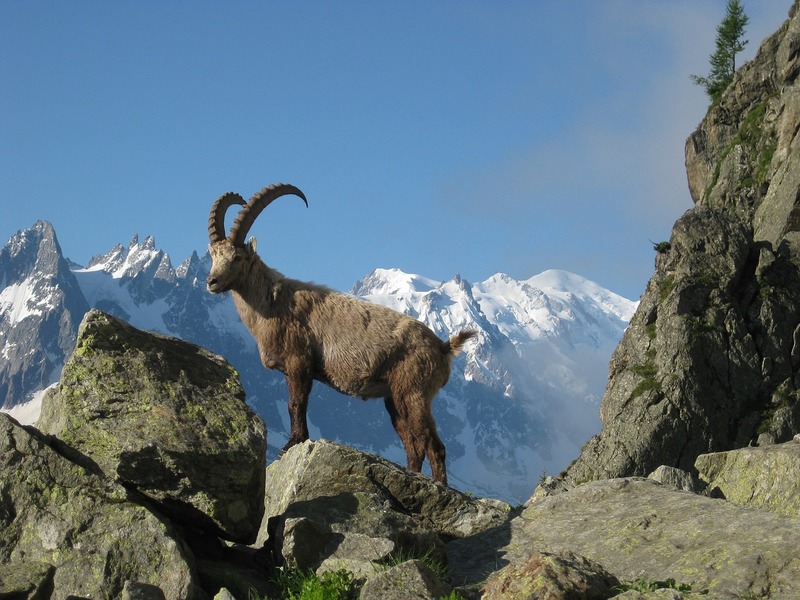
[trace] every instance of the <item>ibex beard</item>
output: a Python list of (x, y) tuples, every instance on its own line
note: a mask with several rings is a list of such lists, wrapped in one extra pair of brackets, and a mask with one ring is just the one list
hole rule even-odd
[[(286, 194), (297, 195), (308, 205), (304, 193), (290, 184), (277, 184), (263, 189), (247, 202), (238, 194), (228, 193), (221, 196), (212, 206), (209, 218), (209, 251), (212, 261), (206, 288), (213, 293), (230, 292), (242, 321), (256, 340), (263, 366), (283, 372), (287, 381), (290, 424), (289, 440), (281, 452), (308, 439), (307, 413), (308, 397), (315, 379), (345, 394), (365, 399), (382, 397), (393, 426), (404, 446), (409, 470), (419, 472), (427, 455), (434, 480), (447, 484), (446, 449), (438, 434), (432, 411), (433, 398), (449, 379), (452, 360), (476, 333), (466, 329), (443, 342), (424, 324), (402, 313), (337, 292), (325, 287), (288, 278), (265, 264), (257, 254), (255, 237), (245, 242), (247, 233), (260, 212), (275, 199)], [(224, 219), (226, 211), (235, 204), (242, 206), (229, 234), (225, 233)]]

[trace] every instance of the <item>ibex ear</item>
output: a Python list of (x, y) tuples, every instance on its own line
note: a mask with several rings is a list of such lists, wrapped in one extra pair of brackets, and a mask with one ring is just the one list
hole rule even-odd
[(250, 238), (247, 243), (247, 248), (248, 246), (249, 253), (254, 254), (256, 253), (256, 250), (257, 242), (255, 237), (250, 237)]

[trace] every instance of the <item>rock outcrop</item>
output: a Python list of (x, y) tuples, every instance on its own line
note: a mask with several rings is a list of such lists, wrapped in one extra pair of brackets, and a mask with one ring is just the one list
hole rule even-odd
[(567, 470), (566, 479), (572, 484), (597, 479), (648, 474), (662, 464), (692, 472), (698, 454), (726, 451), (756, 443), (784, 442), (800, 430), (800, 179), (800, 13), (796, 2), (789, 20), (761, 46), (755, 59), (744, 66), (686, 143), (686, 158), (689, 186), (696, 205), (676, 222), (669, 243), (659, 245), (654, 273), (633, 319), (611, 360), (608, 386), (601, 404), (602, 431), (584, 447), (578, 460)]
[(430, 557), (445, 565), (447, 561), (443, 540), (468, 536), (506, 521), (512, 508), (501, 501), (474, 499), (419, 474), (412, 474), (390, 462), (338, 444), (322, 440), (296, 445), (269, 467), (264, 523), (257, 543), (268, 542), (276, 554), (276, 560), (319, 572), (343, 568), (363, 576), (373, 573), (376, 565), (399, 557)]
[(176, 528), (142, 506), (130, 501), (123, 487), (68, 460), (51, 447), (47, 438), (32, 428), (22, 427), (4, 414), (0, 414), (0, 597), (31, 598), (65, 598), (70, 595), (89, 598), (119, 598), (127, 580), (160, 586), (167, 598), (197, 598), (196, 576), (192, 557)]
[(622, 478), (587, 483), (568, 492), (539, 499), (527, 506), (519, 516), (502, 525), (468, 538), (452, 541), (448, 546), (450, 571), (455, 579), (476, 585), (502, 567), (522, 564), (530, 559), (531, 551), (554, 554), (569, 551), (586, 558), (621, 580), (672, 581), (688, 586), (694, 592), (708, 592), (704, 598), (732, 598), (751, 597), (794, 598), (800, 594), (800, 548), (795, 541), (800, 519), (739, 507), (726, 501), (675, 490), (644, 478)]
[(187, 342), (137, 330), (118, 319), (94, 309), (86, 314), (79, 328), (76, 349), (64, 368), (59, 386), (46, 393), (37, 427), (61, 440), (80, 460), (157, 503), (174, 519), (195, 525), (200, 521), (226, 539), (246, 543), (254, 541), (260, 525), (263, 507), (266, 431), (262, 420), (244, 403), (244, 395), (236, 371), (220, 357)]
[(737, 505), (768, 510), (790, 516), (800, 517), (800, 480), (797, 475), (800, 471), (800, 434), (793, 441), (782, 444), (752, 447), (726, 452), (708, 454), (699, 456), (695, 464), (700, 478), (705, 484), (711, 495), (722, 497)]

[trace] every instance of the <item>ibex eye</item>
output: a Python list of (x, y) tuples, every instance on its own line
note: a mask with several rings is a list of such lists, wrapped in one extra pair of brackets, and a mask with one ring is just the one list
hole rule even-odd
[(242, 257), (244, 256), (236, 254), (233, 259), (235, 262), (240, 261), (244, 258)]

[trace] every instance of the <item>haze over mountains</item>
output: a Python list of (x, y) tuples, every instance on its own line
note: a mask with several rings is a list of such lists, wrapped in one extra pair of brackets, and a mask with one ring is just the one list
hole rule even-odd
[[(479, 336), (454, 363), (452, 378), (434, 402), (434, 413), (447, 450), (451, 486), (517, 503), (528, 497), (543, 472), (558, 473), (577, 456), (582, 445), (600, 429), (598, 405), (606, 383), (608, 361), (637, 304), (577, 275), (551, 269), (521, 282), (499, 273), (475, 285), (457, 275), (444, 283), (394, 269), (377, 269), (352, 286), (352, 295), (395, 308), (423, 321), (442, 338), (467, 326), (477, 330)], [(72, 351), (78, 324), (89, 306), (119, 316), (136, 327), (170, 334), (208, 348), (229, 360), (238, 369), (249, 402), (267, 422), (270, 461), (287, 438), (286, 388), (282, 375), (262, 368), (254, 341), (241, 323), (230, 298), (206, 293), (205, 282), (210, 263), (208, 257), (194, 254), (176, 267), (150, 236), (141, 241), (135, 235), (127, 247), (118, 245), (80, 267), (64, 258), (51, 225), (42, 221), (10, 238), (0, 254), (0, 405), (18, 415), (35, 414), (36, 399), (45, 387), (57, 381), (66, 356)], [(339, 441), (404, 464), (406, 458), (381, 402), (347, 398), (321, 384), (315, 384), (308, 411), (312, 437)]]

